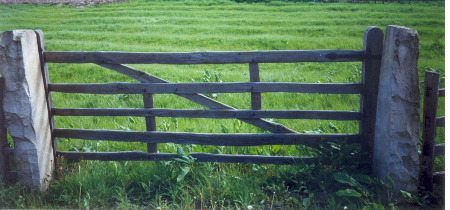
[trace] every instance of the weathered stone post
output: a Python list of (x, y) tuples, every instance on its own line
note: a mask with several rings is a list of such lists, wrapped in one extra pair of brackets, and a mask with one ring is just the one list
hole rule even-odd
[(379, 86), (374, 144), (374, 174), (383, 181), (390, 183), (387, 176), (390, 176), (396, 185), (392, 193), (394, 198), (398, 196), (400, 189), (411, 192), (417, 190), (417, 183), (419, 159), (418, 155), (420, 116), (420, 95), (417, 65), (419, 54), (419, 38), (416, 30), (411, 29), (399, 26), (387, 26), (383, 51)]
[(37, 37), (34, 31), (30, 30), (15, 30), (3, 32), (0, 36), (0, 71), (5, 80), (5, 86), (3, 104), (7, 126), (10, 134), (14, 141), (14, 155), (19, 181), (24, 185), (43, 190), (47, 188), (48, 181), (51, 180), (54, 168), (54, 159), (51, 138), (48, 109), (38, 49), (38, 44)]

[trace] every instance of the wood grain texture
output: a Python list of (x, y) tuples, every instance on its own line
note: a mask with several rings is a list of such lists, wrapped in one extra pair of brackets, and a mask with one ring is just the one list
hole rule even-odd
[[(247, 155), (228, 155), (220, 154), (198, 153), (189, 153), (192, 157), (196, 158), (196, 161), (205, 162), (239, 163), (269, 164), (280, 164), (284, 165), (291, 164), (308, 164), (317, 162), (316, 158), (310, 157), (267, 156)], [(178, 154), (170, 153), (163, 153), (155, 154), (136, 151), (120, 152), (71, 152), (59, 151), (57, 155), (64, 157), (65, 159), (88, 160), (117, 161), (169, 161), (175, 158), (179, 158)]]
[[(156, 120), (155, 115), (152, 116), (148, 115), (150, 116), (145, 116), (146, 126), (146, 130), (149, 131), (156, 131), (157, 129), (156, 124)], [(153, 94), (143, 94), (143, 100), (145, 109), (146, 108), (154, 108), (153, 98)], [(156, 153), (158, 152), (157, 145), (156, 143), (151, 143), (147, 144), (147, 152), (152, 153)]]
[(4, 78), (0, 75), (0, 175), (2, 179), (1, 181), (5, 182), (6, 184), (7, 178), (7, 174), (10, 170), (9, 160), (9, 156), (7, 152), (7, 148), (9, 148), (9, 146), (7, 138), (7, 132), (6, 121), (3, 106), (3, 99), (4, 95), (5, 82)]
[(248, 146), (271, 145), (303, 145), (315, 148), (317, 148), (322, 140), (334, 142), (344, 140), (349, 143), (360, 143), (360, 136), (357, 134), (223, 134), (201, 133), (169, 132), (153, 132), (131, 131), (94, 130), (78, 129), (55, 129), (55, 137), (91, 140), (121, 141), (128, 142), (161, 143), (190, 144), (225, 146)]
[[(259, 64), (257, 63), (250, 63), (249, 66), (249, 68), (250, 82), (260, 82)], [(252, 90), (251, 95), (251, 108), (254, 110), (259, 110), (262, 108), (261, 101), (261, 93), (259, 92), (253, 92)]]
[[(103, 67), (110, 69), (128, 76), (141, 82), (150, 83), (169, 83), (169, 82), (155, 76), (151, 75), (147, 73), (134, 68), (123, 65), (113, 64), (97, 64)], [(194, 93), (196, 94), (174, 94), (189, 100), (195, 103), (202, 105), (211, 109), (225, 109), (236, 110), (232, 107), (212, 99), (200, 94)], [(242, 121), (248, 123), (261, 129), (269, 131), (273, 133), (297, 133), (297, 132), (288, 128), (281, 124), (267, 121), (262, 119), (245, 119), (241, 118)]]
[(255, 92), (280, 92), (303, 93), (336, 94), (357, 94), (361, 93), (361, 84), (357, 83), (323, 83), (319, 84), (293, 83), (241, 82), (243, 83), (169, 83), (164, 84), (132, 83), (117, 83), (95, 84), (49, 84), (49, 90), (55, 92), (74, 93), (97, 94), (146, 94), (150, 93), (159, 94), (172, 94), (207, 93), (232, 93)]
[(255, 118), (295, 119), (309, 119), (332, 120), (360, 120), (362, 115), (358, 112), (348, 111), (331, 111), (299, 110), (215, 110), (193, 109), (160, 109), (156, 108), (138, 109), (110, 108), (99, 108), (95, 109), (85, 108), (74, 108), (70, 109), (66, 108), (52, 108), (52, 115), (63, 116), (129, 116), (148, 117), (152, 116), (161, 117), (174, 117), (197, 118), (216, 118), (220, 119), (227, 118), (244, 118), (248, 119)]
[(381, 56), (383, 49), (383, 40), (384, 36), (381, 29), (372, 26), (367, 28), (364, 34), (363, 50), (366, 55), (366, 60), (363, 61), (361, 74), (362, 92), (360, 99), (360, 112), (363, 114), (359, 126), (359, 132), (362, 136), (363, 141), (362, 144), (362, 150), (368, 154), (365, 158), (367, 172), (370, 173), (372, 165), (375, 132), (375, 128), (377, 104), (381, 63)]
[(445, 155), (445, 143), (441, 143), (443, 144), (439, 144), (435, 146), (435, 148), (434, 155), (436, 156), (441, 155)]
[(98, 51), (94, 52), (78, 51), (51, 51), (45, 52), (45, 61), (51, 63), (87, 63), (110, 64), (220, 64), (243, 63), (280, 63), (303, 62), (347, 62), (362, 61), (364, 57), (364, 52), (356, 50), (306, 50), (304, 51), (255, 51), (221, 52), (181, 52), (177, 53), (163, 52), (106, 52)]
[(433, 173), (435, 152), (436, 138), (436, 119), (438, 96), (440, 78), (440, 74), (436, 72), (431, 72), (425, 71), (425, 80), (424, 88), (425, 92), (424, 96), (423, 115), (422, 144), (422, 153), (420, 157), (419, 174), (419, 179), (420, 185), (424, 187), (425, 191), (433, 192)]

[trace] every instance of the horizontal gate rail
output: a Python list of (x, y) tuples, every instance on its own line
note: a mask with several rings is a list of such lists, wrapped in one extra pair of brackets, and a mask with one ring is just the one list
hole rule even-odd
[(309, 119), (332, 120), (360, 120), (361, 116), (361, 112), (347, 111), (327, 111), (305, 110), (219, 110), (197, 109), (165, 109), (157, 108), (137, 109), (115, 108), (52, 108), (52, 114), (56, 116), (126, 116), (147, 117), (151, 116), (162, 117), (206, 118), (219, 118), (223, 119), (228, 118), (245, 118), (247, 119), (256, 118), (297, 119)]
[(120, 141), (125, 142), (163, 143), (188, 144), (210, 145), (221, 146), (248, 146), (271, 145), (304, 145), (314, 148), (318, 148), (322, 140), (331, 142), (342, 141), (346, 141), (346, 143), (360, 143), (360, 134), (246, 134), (223, 134), (201, 133), (171, 132), (118, 131), (108, 130), (69, 129), (55, 129), (53, 134), (57, 137), (91, 140)]
[(131, 83), (117, 83), (95, 84), (49, 84), (49, 90), (54, 92), (75, 93), (98, 94), (145, 94), (149, 93), (166, 94), (182, 93), (186, 94), (191, 93), (232, 93), (255, 92), (280, 92), (303, 93), (337, 94), (360, 94), (362, 85), (358, 83), (333, 83), (317, 84), (295, 83), (273, 83), (251, 82), (245, 82), (241, 83), (187, 83), (165, 84)]
[[(190, 153), (189, 155), (197, 159), (195, 161), (206, 162), (238, 163), (270, 164), (280, 164), (284, 165), (291, 164), (307, 164), (314, 163), (318, 160), (313, 157), (301, 157), (279, 156), (270, 156), (248, 155), (228, 155), (220, 154), (198, 153)], [(115, 161), (169, 161), (175, 158), (180, 158), (176, 153), (150, 153), (137, 151), (119, 152), (71, 152), (59, 151), (57, 155), (64, 157), (65, 159), (88, 160)]]
[[(54, 136), (61, 138), (148, 143), (152, 145), (159, 143), (192, 144), (224, 146), (292, 145), (303, 145), (314, 148), (319, 148), (320, 143), (324, 141), (330, 142), (363, 143), (362, 138), (366, 133), (361, 131), (357, 134), (301, 134), (282, 125), (264, 120), (264, 118), (285, 119), (350, 120), (362, 121), (363, 113), (374, 111), (366, 104), (367, 110), (362, 111), (298, 110), (261, 110), (261, 93), (268, 92), (308, 93), (325, 94), (359, 94), (364, 102), (369, 104), (373, 102), (366, 99), (372, 92), (366, 90), (369, 83), (327, 83), (323, 84), (274, 82), (260, 82), (259, 63), (335, 62), (362, 62), (371, 67), (370, 61), (379, 62), (382, 53), (367, 46), (362, 50), (302, 50), (266, 51), (197, 52), (138, 52), (64, 51), (46, 51), (43, 56), (46, 63), (92, 63), (126, 75), (142, 83), (64, 84), (49, 84), (48, 92), (95, 94), (144, 94), (144, 107), (139, 109), (121, 108), (51, 108), (52, 116), (124, 116), (147, 117), (147, 131), (127, 131), (76, 129), (54, 129)], [(142, 71), (122, 64), (174, 64), (179, 65), (188, 64), (249, 64), (250, 82), (218, 83), (171, 83)], [(157, 132), (150, 124), (157, 117), (212, 118), (236, 118), (273, 133), (228, 134), (172, 132)], [(202, 161), (280, 164), (296, 164), (311, 163), (317, 159), (310, 157), (284, 157), (237, 155), (223, 155), (203, 153), (191, 153), (190, 155)], [(155, 149), (150, 152), (117, 152), (79, 153), (58, 151), (58, 155), (71, 159), (102, 160), (171, 160), (176, 154), (157, 153)], [(176, 94), (210, 109), (168, 109), (154, 108), (152, 104), (152, 94)], [(206, 97), (201, 93), (251, 93), (251, 110), (240, 110)], [(378, 37), (380, 30), (372, 27), (367, 30), (365, 36), (365, 44), (376, 42), (378, 47), (383, 41), (366, 36), (371, 33)], [(369, 72), (376, 71), (379, 67), (375, 65)], [(359, 124), (367, 127), (366, 122)], [(373, 78), (378, 75), (368, 75)]]
[(46, 51), (44, 54), (45, 58), (45, 62), (52, 63), (96, 63), (101, 64), (105, 63), (110, 64), (221, 64), (244, 63), (279, 63), (302, 62), (346, 62), (363, 61), (365, 58), (363, 51), (355, 50), (301, 50), (293, 51), (254, 51), (208, 52), (181, 52), (177, 53), (163, 52), (105, 52), (97, 51), (93, 52), (79, 51)]
[[(125, 75), (144, 83), (170, 83), (167, 81), (162, 79), (155, 76), (142, 71), (138, 69), (123, 65), (111, 64), (99, 64), (99, 66), (106, 68)], [(197, 94), (174, 94), (206, 107), (212, 109), (222, 109), (235, 110), (235, 108), (212, 99), (203, 95), (195, 93)], [(262, 119), (247, 119), (241, 118), (238, 120), (241, 120), (252, 125), (271, 132), (274, 133), (297, 133), (297, 132), (288, 128), (283, 125), (278, 123), (272, 122)]]

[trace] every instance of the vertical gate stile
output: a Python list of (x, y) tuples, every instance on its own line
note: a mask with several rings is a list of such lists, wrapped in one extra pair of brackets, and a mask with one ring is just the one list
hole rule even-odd
[(7, 137), (7, 132), (5, 118), (3, 108), (3, 91), (5, 83), (4, 84), (4, 79), (1, 75), (0, 78), (0, 159), (0, 175), (2, 178), (2, 180), (5, 184), (7, 181), (7, 177), (9, 170), (10, 172), (9, 161), (9, 156), (6, 151), (9, 145), (8, 146)]
[(420, 185), (424, 187), (426, 191), (433, 192), (433, 166), (435, 154), (436, 136), (436, 121), (438, 98), (439, 87), (440, 79), (440, 74), (436, 72), (425, 72), (425, 86), (424, 90), (425, 92), (423, 102), (423, 114), (422, 149), (422, 153), (420, 157), (419, 170), (419, 177)]
[[(154, 116), (148, 116), (150, 117), (145, 117), (147, 131), (156, 131), (156, 117)], [(144, 106), (144, 108), (154, 108), (153, 95), (154, 94), (143, 94)], [(147, 146), (147, 152), (152, 153), (157, 153), (158, 151), (157, 147), (157, 143), (148, 143)]]
[[(259, 68), (259, 64), (257, 63), (249, 63), (249, 70), (250, 78), (250, 82), (260, 82)], [(261, 102), (261, 93), (259, 92), (251, 92), (251, 106), (252, 110), (261, 110), (262, 107)]]
[(381, 29), (373, 26), (367, 28), (364, 34), (364, 38), (363, 49), (365, 57), (362, 64), (361, 77), (361, 81), (363, 89), (360, 98), (360, 111), (362, 117), (359, 124), (359, 132), (362, 142), (362, 151), (366, 154), (365, 161), (362, 165), (367, 173), (371, 173), (372, 169), (373, 155), (374, 135), (376, 118), (377, 102), (379, 85), (381, 62), (381, 57), (383, 49), (383, 33)]
[(51, 134), (51, 138), (52, 142), (54, 159), (55, 161), (54, 166), (56, 166), (56, 158), (58, 150), (57, 141), (57, 140), (54, 134), (55, 125), (55, 121), (53, 116), (51, 110), (53, 107), (52, 97), (50, 92), (48, 88), (48, 86), (50, 83), (49, 79), (48, 66), (45, 60), (44, 56), (45, 48), (44, 35), (42, 31), (40, 30), (35, 30), (35, 31), (37, 38), (40, 62), (41, 66), (41, 71), (43, 76), (43, 80), (44, 86), (47, 102), (47, 104), (49, 119)]

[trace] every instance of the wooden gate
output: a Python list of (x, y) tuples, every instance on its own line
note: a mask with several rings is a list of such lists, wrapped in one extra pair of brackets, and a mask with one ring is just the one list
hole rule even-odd
[[(348, 143), (359, 143), (368, 155), (369, 162), (372, 157), (379, 76), (383, 43), (383, 32), (378, 28), (369, 26), (364, 35), (363, 50), (248, 51), (234, 52), (151, 53), (115, 52), (94, 52), (68, 51), (64, 52), (46, 51), (42, 31), (36, 31), (39, 55), (49, 116), (54, 155), (70, 159), (117, 161), (125, 160), (142, 161), (166, 161), (178, 157), (172, 153), (157, 153), (157, 143), (191, 144), (225, 146), (292, 145), (303, 145), (317, 149), (322, 140), (331, 142), (344, 140)], [(333, 62), (358, 62), (362, 63), (361, 83), (342, 83), (308, 84), (304, 83), (260, 82), (259, 63)], [(250, 75), (249, 82), (233, 83), (172, 83), (123, 64), (181, 64), (185, 65), (208, 64), (248, 64)], [(360, 111), (269, 110), (261, 110), (261, 92), (277, 92), (335, 94), (360, 94)], [(155, 117), (221, 118), (235, 118), (270, 132), (257, 134), (221, 134), (207, 133), (161, 132), (156, 131)], [(49, 79), (47, 63), (93, 63), (105, 68), (113, 70), (137, 80), (142, 83), (73, 84), (51, 84)], [(144, 96), (144, 109), (65, 108), (57, 108), (52, 105), (52, 92), (96, 94), (140, 94)], [(147, 131), (91, 130), (85, 129), (63, 129), (55, 127), (54, 116), (132, 116), (145, 117), (146, 121)], [(309, 134), (299, 133), (280, 124), (265, 120), (262, 118), (288, 119), (359, 120), (359, 132), (355, 134)], [(58, 150), (56, 138), (65, 138), (148, 143), (147, 152), (128, 151), (120, 152), (71, 152)], [(199, 161), (237, 163), (288, 164), (304, 164), (313, 162), (315, 157), (298, 157), (191, 153), (190, 155)], [(210, 109), (162, 109), (153, 107), (153, 94), (174, 94)], [(251, 110), (239, 110), (202, 95), (202, 93), (242, 93), (251, 92)]]
[[(345, 140), (349, 143), (360, 143), (370, 155), (373, 148), (373, 141), (379, 74), (383, 41), (383, 32), (374, 26), (365, 31), (363, 50), (331, 50), (215, 52), (169, 53), (98, 52), (55, 52), (42, 50), (44, 63), (94, 63), (128, 76), (142, 83), (74, 84), (48, 84), (48, 97), (51, 102), (51, 92), (98, 94), (143, 94), (145, 109), (87, 109), (51, 108), (52, 119), (56, 116), (137, 116), (146, 118), (147, 132), (53, 128), (53, 138), (67, 138), (148, 143), (148, 152), (74, 152), (58, 151), (54, 139), (56, 155), (69, 159), (104, 160), (152, 160), (170, 160), (178, 155), (169, 153), (157, 153), (157, 143), (191, 144), (225, 146), (290, 145), (304, 145), (317, 148), (321, 140), (332, 141)], [(326, 62), (355, 62), (362, 61), (362, 83), (337, 84), (275, 83), (260, 82), (258, 63)], [(239, 64), (248, 63), (250, 75), (249, 82), (239, 83), (170, 83), (162, 79), (123, 64)], [(261, 92), (281, 92), (335, 94), (360, 94), (360, 112), (342, 111), (269, 110), (261, 110)], [(167, 132), (156, 132), (155, 117), (223, 118), (236, 118), (272, 133), (273, 134), (226, 134)], [(349, 120), (360, 120), (359, 134), (300, 134), (280, 124), (268, 121), (262, 118), (293, 119)], [(285, 157), (242, 155), (225, 155), (201, 153), (189, 154), (200, 161), (282, 164), (298, 164), (309, 163), (315, 159), (311, 157)], [(174, 94), (209, 108), (208, 110), (153, 109), (153, 94)], [(251, 110), (239, 110), (204, 96), (200, 93), (242, 93), (251, 92)]]

